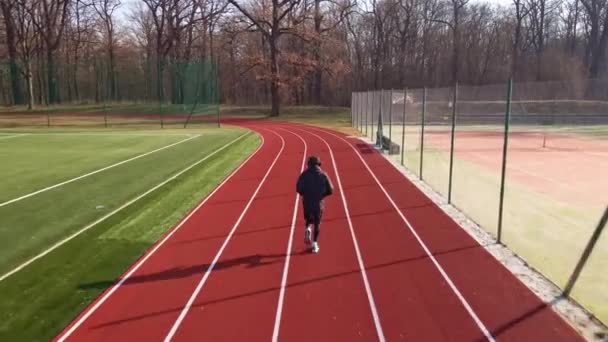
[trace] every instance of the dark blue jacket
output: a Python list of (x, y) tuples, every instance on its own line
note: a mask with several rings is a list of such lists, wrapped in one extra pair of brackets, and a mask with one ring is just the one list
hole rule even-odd
[(304, 210), (320, 210), (323, 206), (323, 199), (333, 193), (333, 186), (327, 175), (323, 171), (319, 166), (313, 166), (305, 170), (298, 179), (296, 188), (298, 193), (303, 197)]

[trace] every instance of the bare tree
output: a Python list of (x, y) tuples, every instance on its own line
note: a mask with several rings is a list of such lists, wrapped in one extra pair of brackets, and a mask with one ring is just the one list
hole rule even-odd
[(585, 55), (585, 59), (588, 66), (591, 77), (598, 77), (602, 69), (608, 64), (606, 61), (606, 51), (608, 48), (608, 0), (580, 0), (584, 7), (587, 15), (589, 34)]
[(441, 9), (451, 11), (451, 17), (449, 20), (437, 18), (427, 18), (428, 20), (446, 25), (451, 30), (452, 36), (452, 82), (456, 82), (459, 80), (460, 52), (461, 41), (460, 36), (462, 12), (469, 0), (449, 0), (448, 2), (444, 3)]
[(60, 100), (55, 59), (55, 53), (59, 48), (68, 17), (69, 11), (70, 0), (41, 0), (37, 2), (35, 7), (28, 9), (33, 19), (33, 22), (41, 37), (45, 45), (46, 58), (47, 80), (48, 100), (51, 104), (59, 102)]
[(105, 30), (106, 46), (106, 51), (108, 59), (108, 68), (107, 72), (109, 87), (109, 96), (116, 101), (117, 96), (116, 83), (115, 60), (115, 47), (116, 43), (115, 30), (115, 25), (113, 15), (116, 10), (122, 5), (120, 0), (92, 0), (92, 5), (100, 19)]
[[(231, 4), (237, 8), (251, 23), (251, 27), (255, 27), (264, 37), (268, 43), (270, 58), (270, 79), (271, 101), (271, 116), (279, 116), (280, 112), (280, 101), (281, 103), (279, 88), (280, 81), (279, 58), (280, 52), (279, 39), (282, 35), (294, 33), (292, 27), (302, 22), (305, 19), (301, 17), (290, 16), (294, 10), (301, 2), (301, 0), (271, 0), (270, 8), (267, 8), (264, 1), (255, 2), (251, 10), (247, 9), (236, 0), (229, 0)], [(288, 15), (290, 20), (289, 24), (287, 21)]]
[(18, 40), (16, 36), (15, 19), (16, 3), (12, 0), (0, 0), (0, 11), (1, 11), (4, 23), (6, 35), (6, 44), (8, 52), (9, 62), (9, 76), (11, 85), (12, 99), (13, 103), (18, 105), (23, 103), (22, 89), (21, 84), (19, 81), (19, 68), (17, 64), (17, 46)]
[[(347, 0), (341, 3), (333, 0), (314, 0), (314, 12), (313, 16), (315, 37), (312, 41), (313, 47), (313, 57), (315, 64), (315, 68), (313, 78), (313, 100), (316, 105), (321, 104), (322, 83), (323, 71), (322, 60), (321, 62), (323, 36), (327, 33), (333, 30), (345, 20), (351, 14), (355, 4)], [(327, 20), (327, 16), (333, 14), (334, 16), (333, 20)], [(323, 4), (329, 4), (326, 8), (322, 9)]]
[(19, 42), (18, 47), (20, 61), (23, 66), (22, 73), (26, 81), (27, 100), (28, 110), (32, 110), (34, 106), (34, 96), (33, 75), (32, 60), (38, 47), (36, 43), (37, 37), (37, 33), (34, 26), (34, 18), (31, 16), (35, 13), (34, 9), (38, 4), (38, 0), (19, 0), (16, 4), (14, 12), (15, 28), (15, 33)]
[(511, 77), (514, 78), (516, 77), (519, 66), (520, 60), (519, 56), (520, 54), (522, 35), (523, 23), (529, 12), (528, 8), (526, 6), (522, 0), (513, 0), (513, 5), (515, 12), (515, 27), (513, 35), (512, 55), (511, 64)]

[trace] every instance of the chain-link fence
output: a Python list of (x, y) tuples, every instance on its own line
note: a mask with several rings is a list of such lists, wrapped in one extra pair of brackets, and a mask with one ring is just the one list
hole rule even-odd
[(219, 91), (216, 63), (203, 59), (182, 60), (171, 58), (157, 59), (153, 57), (146, 61), (116, 60), (100, 57), (73, 63), (53, 62), (35, 60), (26, 65), (16, 65), (17, 72), (11, 72), (9, 62), (0, 63), (0, 102), (3, 106), (0, 110), (0, 127), (21, 126), (102, 126), (147, 125), (164, 127), (168, 125), (184, 126), (195, 123), (219, 124)]
[(456, 86), (449, 88), (386, 90), (353, 93), (352, 125), (382, 149), (444, 196), (447, 202), (458, 208), (564, 290), (565, 295), (571, 295), (604, 321), (608, 323), (608, 297), (604, 294), (608, 280), (608, 237), (602, 234), (608, 211), (608, 80), (587, 80), (576, 82), (511, 83), (485, 86)]

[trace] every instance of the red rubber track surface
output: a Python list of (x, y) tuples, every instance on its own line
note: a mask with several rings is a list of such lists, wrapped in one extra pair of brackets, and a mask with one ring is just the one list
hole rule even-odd
[[(232, 121), (258, 132), (263, 138), (263, 145), (168, 235), (161, 240), (57, 336), (55, 340), (80, 341), (269, 341), (276, 337), (282, 341), (397, 341), (481, 341), (491, 339), (510, 341), (582, 341), (574, 329), (536, 296), (376, 151), (358, 140), (327, 130), (301, 125), (255, 121)], [(295, 213), (295, 183), (305, 156), (318, 154), (337, 191), (327, 201), (319, 240), (320, 252), (312, 255), (303, 242), (303, 222), (300, 202)], [(289, 245), (294, 217), (293, 244)]]

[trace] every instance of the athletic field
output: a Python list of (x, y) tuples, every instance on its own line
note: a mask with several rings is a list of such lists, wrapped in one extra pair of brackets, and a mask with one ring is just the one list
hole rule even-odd
[[(189, 341), (194, 340), (308, 340), (313, 326), (317, 341), (465, 340), (583, 340), (576, 330), (530, 290), (377, 151), (357, 138), (332, 130), (300, 124), (254, 119), (229, 119), (222, 128), (174, 129), (69, 129), (1, 130), (1, 158), (11, 163), (0, 171), (4, 179), (0, 209), (3, 259), (0, 286), (0, 340), (98, 341), (103, 340)], [(321, 234), (319, 254), (311, 254), (303, 242), (301, 205), (294, 191), (295, 181), (309, 154), (319, 155), (337, 191), (328, 199)], [(437, 138), (433, 149), (441, 150), (442, 138)]]

